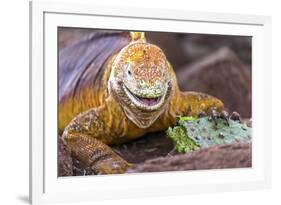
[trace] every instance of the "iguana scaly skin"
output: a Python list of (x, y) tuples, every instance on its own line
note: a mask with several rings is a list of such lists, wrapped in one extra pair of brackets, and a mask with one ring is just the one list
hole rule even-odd
[[(173, 69), (162, 50), (154, 44), (147, 43), (143, 32), (131, 32), (131, 41), (110, 56), (104, 64), (103, 72), (96, 75), (101, 76), (98, 84), (89, 86), (83, 86), (83, 80), (87, 81), (90, 74), (97, 63), (98, 55), (87, 64), (82, 74), (77, 78), (74, 71), (79, 70), (79, 66), (76, 65), (73, 71), (71, 65), (60, 61), (59, 80), (60, 87), (59, 112), (59, 128), (63, 133), (63, 138), (66, 142), (73, 156), (79, 160), (86, 166), (92, 168), (95, 173), (100, 174), (124, 173), (131, 165), (113, 151), (108, 145), (125, 142), (140, 137), (149, 132), (154, 132), (164, 130), (176, 123), (176, 117), (180, 115), (190, 116), (194, 116), (203, 111), (207, 112), (211, 108), (215, 108), (219, 110), (223, 108), (223, 103), (219, 100), (211, 96), (205, 94), (193, 92), (181, 92), (178, 87), (177, 80)], [(76, 52), (81, 52), (85, 55), (90, 55), (87, 49), (81, 50), (78, 46)], [(67, 58), (78, 58), (75, 53), (68, 54)], [(92, 82), (97, 82), (94, 78)]]

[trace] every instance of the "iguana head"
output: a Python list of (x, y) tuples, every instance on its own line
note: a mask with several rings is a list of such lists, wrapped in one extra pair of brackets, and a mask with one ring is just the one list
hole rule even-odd
[(123, 108), (128, 118), (141, 128), (149, 127), (159, 116), (164, 110), (166, 104), (167, 104), (172, 84), (171, 79), (172, 79), (169, 72), (168, 62), (162, 50), (155, 45), (147, 43), (143, 41), (134, 41), (120, 51), (113, 62), (109, 85), (111, 91)]

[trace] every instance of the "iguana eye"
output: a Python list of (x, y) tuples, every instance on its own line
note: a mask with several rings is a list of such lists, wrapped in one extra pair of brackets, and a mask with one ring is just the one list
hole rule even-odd
[(131, 66), (132, 65), (128, 64), (126, 70), (128, 76), (131, 77), (132, 77)]

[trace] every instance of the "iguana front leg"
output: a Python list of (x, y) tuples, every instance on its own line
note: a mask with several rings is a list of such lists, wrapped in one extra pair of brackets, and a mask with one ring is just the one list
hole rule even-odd
[(215, 110), (218, 112), (222, 112), (224, 108), (224, 104), (218, 99), (212, 96), (203, 93), (195, 92), (180, 92), (174, 105), (176, 107), (176, 111), (178, 115), (194, 116), (198, 116), (202, 113), (206, 113), (210, 115), (212, 115), (213, 112), (210, 111)]
[(110, 147), (105, 144), (109, 142), (113, 136), (114, 132), (105, 122), (105, 118), (107, 110), (103, 107), (99, 107), (90, 110), (75, 117), (71, 122), (65, 129), (63, 134), (63, 138), (66, 142), (71, 152), (71, 155), (80, 161), (87, 167), (91, 167), (95, 174), (109, 174), (124, 173), (131, 165), (114, 152)]
[(217, 118), (221, 118), (225, 120), (228, 125), (229, 125), (228, 119), (229, 120), (230, 119), (241, 122), (240, 114), (234, 111), (231, 115), (227, 114), (229, 113), (225, 110), (223, 102), (217, 98), (214, 97), (203, 93), (197, 92), (180, 92), (180, 96), (177, 101), (176, 108), (179, 111), (179, 115), (186, 116), (199, 116), (203, 114), (204, 115), (208, 115), (216, 122)]

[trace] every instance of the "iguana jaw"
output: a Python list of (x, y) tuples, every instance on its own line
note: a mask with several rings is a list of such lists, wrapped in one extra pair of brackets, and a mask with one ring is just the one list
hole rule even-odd
[(134, 124), (141, 128), (147, 128), (152, 125), (165, 110), (168, 104), (171, 94), (172, 87), (172, 83), (171, 82), (167, 84), (167, 88), (165, 94), (160, 96), (159, 95), (160, 99), (158, 103), (154, 105), (150, 106), (149, 106), (141, 104), (139, 108), (133, 101), (137, 101), (133, 95), (132, 99), (128, 96), (132, 95), (129, 90), (125, 87), (124, 83), (120, 82), (118, 82), (112, 75), (109, 81), (109, 89), (110, 95), (114, 96), (114, 99), (120, 104), (126, 115)]
[(164, 94), (153, 97), (145, 97), (138, 95), (133, 92), (124, 84), (123, 83), (123, 88), (127, 96), (135, 106), (142, 110), (152, 111), (155, 110), (159, 109), (163, 104), (164, 103), (166, 91), (165, 92)]

